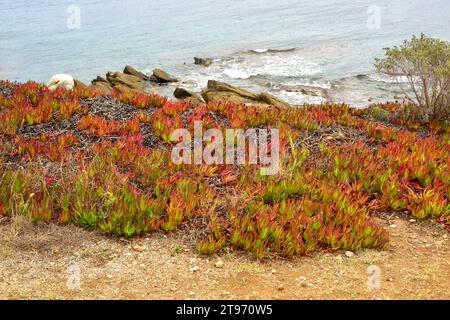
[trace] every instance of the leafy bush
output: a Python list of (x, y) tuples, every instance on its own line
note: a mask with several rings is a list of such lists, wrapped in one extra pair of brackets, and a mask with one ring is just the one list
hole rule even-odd
[(377, 106), (372, 106), (374, 107), (370, 108), (370, 114), (375, 120), (384, 121), (386, 121), (385, 122), (389, 120), (391, 116), (391, 113), (388, 111), (384, 109)]
[[(448, 120), (450, 115), (450, 43), (445, 41), (425, 36), (421, 33), (420, 37), (413, 36), (411, 40), (405, 40), (403, 44), (398, 47), (385, 48), (385, 59), (376, 59), (375, 64), (377, 71), (395, 77), (397, 83), (405, 95), (408, 101), (418, 106), (423, 120)], [(409, 86), (408, 91), (399, 80), (399, 77), (405, 77)]]

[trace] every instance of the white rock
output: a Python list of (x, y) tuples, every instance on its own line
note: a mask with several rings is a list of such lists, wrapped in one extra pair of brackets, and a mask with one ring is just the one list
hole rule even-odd
[(190, 268), (190, 272), (194, 272), (192, 273), (199, 271), (199, 267), (197, 266), (193, 266), (195, 267)]
[(221, 260), (220, 260), (216, 262), (215, 265), (216, 268), (223, 268), (224, 264), (225, 263)]
[(349, 256), (349, 258), (354, 256), (354, 253), (350, 251), (346, 251), (345, 254), (348, 258)]
[(58, 88), (63, 88), (67, 90), (73, 90), (75, 84), (74, 80), (72, 76), (67, 74), (58, 74), (56, 75), (52, 76), (47, 85), (52, 92)]

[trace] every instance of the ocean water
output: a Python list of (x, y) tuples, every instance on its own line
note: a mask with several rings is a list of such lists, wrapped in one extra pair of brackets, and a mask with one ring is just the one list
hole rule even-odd
[[(128, 64), (147, 72), (157, 67), (163, 68), (184, 81), (181, 86), (197, 91), (206, 85), (208, 79), (220, 80), (258, 91), (268, 91), (295, 104), (322, 102), (322, 97), (302, 94), (297, 90), (299, 86), (306, 85), (325, 90), (334, 101), (345, 101), (356, 106), (364, 106), (371, 102), (393, 99), (399, 93), (390, 79), (374, 73), (373, 58), (382, 56), (384, 47), (395, 45), (420, 32), (446, 40), (450, 40), (450, 1), (446, 0), (238, 0), (111, 0), (107, 1), (93, 0), (0, 0), (0, 78), (16, 81), (34, 80), (44, 82), (56, 73), (68, 73), (85, 82), (109, 71), (118, 71)], [(193, 56), (214, 58), (215, 62), (210, 68), (193, 65)], [(173, 90), (173, 86), (156, 89), (169, 96)], [(73, 22), (78, 22), (80, 28), (73, 28)], [(79, 12), (79, 20), (73, 14)]]

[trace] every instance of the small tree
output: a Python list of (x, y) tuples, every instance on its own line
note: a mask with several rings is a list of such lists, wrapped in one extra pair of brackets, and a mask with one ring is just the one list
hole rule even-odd
[[(385, 48), (385, 58), (375, 60), (375, 67), (377, 71), (395, 77), (397, 83), (408, 101), (419, 106), (419, 110), (424, 120), (449, 120), (450, 112), (450, 42), (428, 37), (421, 33), (420, 37), (413, 36), (410, 41), (406, 40), (399, 47)], [(411, 90), (407, 91), (398, 77), (405, 77)]]

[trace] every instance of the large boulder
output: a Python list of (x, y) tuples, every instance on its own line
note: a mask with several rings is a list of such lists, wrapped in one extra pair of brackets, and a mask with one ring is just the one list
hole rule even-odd
[(269, 105), (277, 106), (282, 107), (290, 107), (290, 105), (286, 102), (270, 94), (266, 93), (261, 93), (257, 96), (257, 100), (261, 102), (265, 103)]
[(229, 84), (217, 81), (210, 80), (206, 89), (202, 90), (202, 96), (206, 102), (218, 101), (222, 101), (236, 103), (264, 105), (271, 105), (281, 107), (289, 107), (289, 104), (267, 93), (256, 94), (246, 90), (233, 86)]
[(229, 102), (239, 104), (244, 104), (253, 102), (253, 100), (243, 97), (231, 92), (221, 91), (213, 91), (206, 89), (207, 90), (203, 90), (201, 94), (203, 98), (206, 102), (220, 102), (218, 101)]
[(144, 85), (141, 80), (137, 77), (136, 76), (118, 72), (112, 73), (114, 72), (108, 72), (106, 76), (107, 79), (110, 84), (114, 87), (118, 85), (122, 85), (138, 91), (144, 91)]
[(88, 89), (88, 85), (87, 85), (79, 80), (75, 79), (74, 80), (74, 88), (84, 90)]
[(108, 83), (108, 81), (104, 78), (100, 76), (97, 76), (93, 81), (92, 79), (92, 84), (99, 83), (99, 82)]
[(175, 98), (186, 101), (189, 101), (193, 103), (194, 104), (202, 104), (204, 103), (200, 97), (196, 94), (189, 91), (183, 88), (178, 87), (178, 88), (175, 89), (174, 94)]
[(149, 81), (150, 79), (150, 77), (145, 74), (141, 72), (136, 70), (136, 69), (131, 66), (127, 65), (124, 69), (123, 73), (130, 75), (132, 75), (144, 81)]
[(207, 67), (211, 65), (213, 62), (213, 60), (209, 58), (202, 58), (194, 57), (194, 64), (203, 66)]
[(191, 92), (183, 88), (177, 87), (174, 92), (174, 94), (175, 98), (180, 99), (186, 99), (184, 98), (192, 97), (194, 94)]
[(59, 74), (52, 76), (47, 85), (50, 90), (53, 91), (59, 88), (63, 88), (67, 90), (73, 90), (75, 86), (75, 84), (74, 80), (72, 76), (67, 74)]
[(175, 78), (171, 76), (166, 72), (160, 69), (155, 69), (153, 70), (153, 74), (150, 78), (150, 80), (151, 80), (158, 83), (163, 83), (178, 82), (178, 79)]
[(204, 92), (207, 96), (214, 98), (215, 95), (221, 93), (230, 93), (228, 94), (239, 96), (245, 99), (249, 99), (253, 100), (256, 99), (257, 95), (248, 91), (231, 85), (226, 83), (213, 80), (209, 80), (207, 85), (207, 89), (202, 90), (202, 96)]
[(97, 83), (91, 84), (89, 87), (90, 89), (98, 91), (101, 91), (105, 93), (109, 93), (113, 90), (115, 90), (110, 85), (106, 83), (99, 82)]
[(114, 89), (120, 93), (127, 94), (135, 94), (139, 92), (140, 91), (131, 88), (127, 86), (119, 84), (118, 84), (114, 86)]
[(104, 78), (100, 76), (96, 76), (98, 77), (93, 80), (92, 80), (91, 84), (89, 87), (90, 89), (104, 92), (105, 93), (110, 93), (113, 89), (113, 88), (109, 82)]

